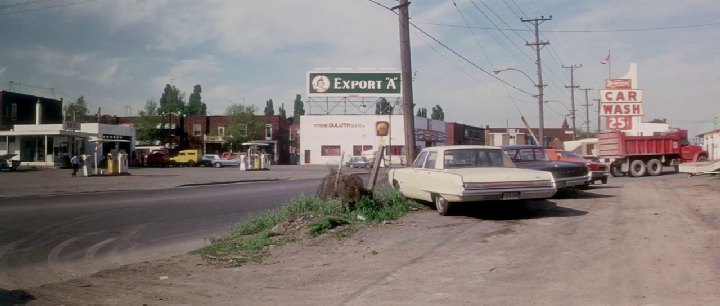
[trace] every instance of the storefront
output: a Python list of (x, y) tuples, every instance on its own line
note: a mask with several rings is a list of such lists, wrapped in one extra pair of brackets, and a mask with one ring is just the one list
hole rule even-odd
[[(353, 156), (373, 156), (383, 146), (387, 146), (385, 161), (396, 165), (405, 164), (404, 150), (405, 138), (403, 119), (403, 115), (307, 115), (300, 118), (300, 164), (339, 164), (341, 160), (346, 161)], [(447, 140), (444, 122), (422, 117), (415, 117), (415, 127), (416, 147), (419, 149), (430, 146), (444, 145)]]
[[(69, 160), (72, 155), (85, 153), (92, 157), (96, 154), (96, 144), (89, 141), (93, 139), (115, 139), (122, 140), (122, 146), (125, 146), (126, 152), (132, 152), (132, 142), (135, 136), (134, 128), (128, 127), (93, 123), (71, 124), (14, 125), (12, 130), (6, 131), (0, 131), (0, 154), (15, 154), (12, 160), (19, 160), (25, 166), (69, 167)], [(98, 155), (102, 156), (103, 152), (107, 152), (115, 147), (115, 142), (109, 142), (105, 144), (112, 147), (98, 147)]]

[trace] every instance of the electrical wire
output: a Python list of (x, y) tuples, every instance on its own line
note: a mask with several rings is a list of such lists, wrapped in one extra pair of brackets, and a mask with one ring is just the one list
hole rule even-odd
[[(552, 33), (602, 33), (625, 32), (635, 32), (658, 31), (672, 30), (693, 28), (717, 26), (720, 26), (720, 22), (712, 22), (714, 23), (709, 23), (675, 26), (659, 27), (637, 28), (618, 29), (602, 30), (546, 30), (543, 32)], [(530, 29), (521, 29), (503, 28), (497, 29), (489, 27), (475, 27), (473, 28), (487, 30), (510, 31), (530, 32)], [(451, 24), (431, 22), (416, 21), (416, 23), (459, 28), (465, 28), (466, 26)]]
[(29, 12), (49, 9), (69, 6), (82, 4), (99, 1), (101, 0), (86, 0), (84, 1), (80, 1), (49, 6), (37, 8), (23, 10), (0, 14), (0, 16), (10, 15)]

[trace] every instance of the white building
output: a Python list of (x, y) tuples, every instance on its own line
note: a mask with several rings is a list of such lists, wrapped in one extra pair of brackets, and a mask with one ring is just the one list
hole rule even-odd
[(33, 166), (65, 166), (62, 161), (69, 162), (69, 155), (84, 153), (92, 157), (109, 153), (113, 148), (124, 150), (128, 153), (132, 152), (135, 136), (135, 131), (134, 127), (93, 123), (71, 124), (38, 124), (14, 125), (11, 131), (0, 131), (0, 154), (16, 154), (12, 160), (20, 160), (22, 165)]
[(712, 120), (707, 126), (702, 129), (705, 131), (698, 135), (702, 143), (703, 148), (708, 154), (708, 159), (713, 160), (720, 160), (720, 115)]
[[(376, 152), (382, 146), (388, 146), (386, 153), (391, 155), (384, 159), (393, 164), (406, 164), (404, 153), (405, 134), (403, 120), (403, 115), (305, 115), (300, 118), (300, 158), (301, 164), (325, 164), (338, 165), (342, 160), (346, 161), (352, 156), (366, 155), (370, 152)], [(416, 147), (420, 149), (429, 146), (446, 145), (447, 138), (445, 122), (416, 116), (414, 120), (416, 141)]]

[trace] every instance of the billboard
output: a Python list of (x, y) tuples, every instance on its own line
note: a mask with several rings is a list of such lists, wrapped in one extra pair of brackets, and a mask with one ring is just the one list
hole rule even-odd
[(360, 71), (356, 72), (352, 71), (335, 72), (327, 71), (309, 71), (307, 77), (306, 84), (308, 91), (308, 97), (402, 97), (401, 74), (399, 71)]

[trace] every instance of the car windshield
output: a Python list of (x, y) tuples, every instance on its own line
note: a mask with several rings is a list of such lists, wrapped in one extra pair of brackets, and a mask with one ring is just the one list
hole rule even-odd
[(521, 148), (519, 149), (509, 149), (505, 151), (508, 157), (514, 162), (539, 161), (545, 161), (549, 160), (545, 153), (544, 149), (540, 148)]
[(557, 151), (557, 154), (561, 156), (563, 158), (582, 158), (582, 157), (572, 152), (566, 151)]
[(510, 160), (500, 149), (455, 149), (451, 150), (446, 150), (444, 156), (444, 168), (448, 169), (453, 168), (465, 168), (488, 167), (505, 167), (510, 168), (514, 167), (513, 163)]

